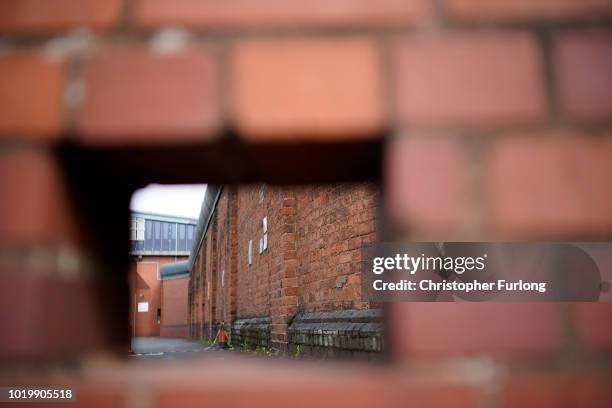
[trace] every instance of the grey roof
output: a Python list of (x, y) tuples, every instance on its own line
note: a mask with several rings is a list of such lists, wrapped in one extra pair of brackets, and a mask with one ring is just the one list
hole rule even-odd
[(201, 246), (214, 212), (220, 195), (222, 190), (223, 186), (212, 185), (208, 184), (206, 189), (205, 196), (203, 201), (199, 218), (196, 228), (193, 244), (188, 261), (188, 268), (190, 274), (192, 272), (198, 252)]
[(189, 276), (188, 261), (182, 261), (161, 266), (160, 270), (161, 280), (176, 278), (185, 277)]
[(138, 217), (153, 220), (169, 222), (186, 224), (193, 225), (197, 224), (197, 220), (192, 219), (190, 218), (157, 214), (150, 213), (137, 211), (131, 211), (132, 217)]

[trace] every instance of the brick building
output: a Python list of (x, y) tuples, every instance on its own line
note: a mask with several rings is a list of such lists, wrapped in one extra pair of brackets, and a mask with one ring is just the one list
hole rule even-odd
[(187, 260), (164, 265), (160, 267), (161, 287), (161, 301), (160, 306), (161, 310), (160, 323), (160, 337), (186, 338), (188, 331), (188, 290), (189, 282), (188, 263)]
[(184, 337), (186, 332), (187, 278), (185, 264), (193, 242), (196, 220), (143, 213), (133, 213), (131, 218), (130, 239), (131, 246), (129, 275), (130, 295), (130, 332), (132, 336)]
[(291, 351), (299, 345), (304, 352), (323, 355), (364, 354), (382, 350), (382, 330), (379, 311), (361, 299), (360, 247), (376, 239), (377, 189), (368, 183), (309, 187), (277, 187), (261, 184), (243, 186), (209, 187), (202, 211), (190, 260), (192, 274), (189, 291), (190, 307), (190, 337), (214, 339), (220, 322), (231, 328), (232, 342), (237, 345), (262, 346)]

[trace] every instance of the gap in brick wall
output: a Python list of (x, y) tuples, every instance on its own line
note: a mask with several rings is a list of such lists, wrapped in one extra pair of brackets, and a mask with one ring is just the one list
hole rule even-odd
[[(379, 360), (383, 358), (383, 313), (381, 305), (361, 300), (361, 248), (378, 240), (379, 186), (374, 182), (280, 185), (260, 183), (234, 185), (150, 186), (136, 193), (131, 214), (129, 264), (129, 325), (135, 354), (151, 354), (173, 344), (193, 352), (218, 349), (220, 330), (227, 336), (227, 346), (236, 351), (284, 355), (304, 355), (308, 357)], [(201, 202), (198, 213), (181, 211), (172, 202), (173, 193), (180, 199)], [(133, 207), (136, 200), (142, 205), (147, 201), (151, 206), (144, 211)], [(195, 194), (191, 197), (186, 196), (187, 190)]]
[[(112, 305), (112, 315), (101, 318), (97, 329), (109, 332), (107, 345), (123, 354), (131, 338), (188, 338), (193, 351), (211, 346), (223, 322), (231, 344), (237, 349), (264, 350), (285, 355), (310, 355), (318, 358), (383, 359), (382, 308), (360, 301), (359, 247), (376, 239), (382, 138), (346, 143), (302, 143), (295, 146), (279, 144), (243, 145), (230, 137), (211, 145), (135, 146), (87, 146), (69, 143), (56, 149), (67, 176), (70, 193), (75, 195), (75, 210), (85, 227), (84, 245), (90, 249), (109, 283), (106, 295), (119, 300)], [(128, 208), (133, 191), (152, 183), (172, 184), (211, 182), (206, 191), (218, 190), (210, 220), (198, 216), (172, 224), (172, 219), (137, 217)], [(127, 238), (147, 238), (147, 225), (153, 229), (149, 238), (155, 240), (155, 227), (159, 228), (159, 249), (134, 253), (134, 243)], [(177, 262), (187, 262), (189, 272), (164, 279), (161, 272)], [(334, 336), (313, 335), (313, 325), (342, 335)], [(166, 244), (160, 243), (163, 232), (170, 235)], [(182, 250), (170, 255), (171, 244)], [(139, 345), (141, 350), (151, 350), (146, 343)]]

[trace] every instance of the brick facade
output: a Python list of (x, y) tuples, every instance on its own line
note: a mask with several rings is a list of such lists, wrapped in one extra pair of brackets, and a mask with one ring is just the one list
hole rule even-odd
[[(263, 184), (255, 184), (241, 187), (226, 187), (222, 190), (210, 224), (197, 255), (190, 286), (190, 336), (197, 338), (214, 338), (219, 323), (224, 322), (228, 328), (233, 327), (234, 343), (241, 344), (245, 341), (250, 345), (270, 346), (283, 351), (295, 348), (298, 343), (289, 341), (289, 329), (294, 317), (307, 318), (312, 313), (368, 309), (371, 305), (360, 300), (360, 247), (376, 240), (376, 213), (378, 192), (375, 187), (369, 184), (292, 187), (280, 187)], [(259, 253), (260, 242), (264, 237), (263, 221), (265, 216), (267, 224), (267, 248)], [(252, 249), (252, 264), (249, 264), (249, 245)], [(202, 267), (201, 259), (211, 259)], [(328, 315), (328, 322), (333, 322), (333, 315)], [(210, 313), (200, 313), (201, 307)]]
[[(186, 303), (187, 293), (177, 282), (161, 281), (160, 268), (164, 265), (183, 260), (187, 257), (165, 256), (144, 256), (140, 257), (133, 257), (130, 263), (129, 281), (130, 285), (130, 328), (133, 336), (185, 337), (185, 327), (179, 333), (175, 330), (163, 331), (163, 324), (179, 324), (179, 304)], [(137, 305), (140, 301), (148, 303), (148, 312), (137, 312)], [(169, 323), (165, 322), (166, 306), (169, 306)], [(185, 324), (187, 314), (185, 309), (181, 324)], [(158, 323), (157, 314), (159, 308), (160, 314), (160, 320)], [(186, 286), (186, 281), (182, 280)], [(175, 336), (177, 333), (182, 335)]]
[(189, 279), (186, 277), (178, 278), (166, 279), (162, 281), (161, 300), (161, 310), (160, 337), (183, 338), (187, 337), (188, 324), (187, 326), (188, 316), (188, 297)]

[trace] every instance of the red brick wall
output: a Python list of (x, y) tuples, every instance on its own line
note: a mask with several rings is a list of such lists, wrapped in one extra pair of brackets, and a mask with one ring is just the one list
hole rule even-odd
[[(254, 184), (240, 187), (225, 187), (220, 196), (199, 257), (215, 259), (215, 263), (208, 263), (204, 271), (200, 271), (198, 261), (192, 280), (192, 318), (204, 325), (208, 322), (216, 323), (224, 321), (230, 324), (236, 319), (267, 316), (272, 318), (272, 332), (282, 344), (287, 342), (285, 336), (287, 323), (299, 311), (324, 311), (370, 307), (360, 300), (360, 245), (375, 241), (376, 222), (375, 217), (378, 194), (375, 187), (369, 184), (296, 187), (279, 187), (262, 184)], [(217, 275), (210, 281), (212, 297), (204, 302), (209, 310), (215, 310), (214, 314), (201, 320), (197, 312), (198, 293), (201, 276), (212, 276), (214, 269)], [(259, 242), (263, 235), (263, 217), (268, 221), (268, 248), (259, 254)], [(253, 251), (252, 265), (248, 264), (248, 241), (252, 239)]]
[[(283, 255), (283, 249), (279, 243), (279, 238), (282, 232), (282, 225), (279, 215), (283, 197), (281, 189), (255, 183), (256, 185), (246, 186), (238, 188), (238, 207), (237, 222), (239, 234), (238, 243), (237, 317), (266, 316), (270, 314), (270, 308), (271, 274), (278, 269)], [(259, 239), (263, 237), (262, 226), (262, 221), (265, 216), (268, 216), (269, 239), (268, 250), (259, 255)], [(252, 240), (252, 265), (248, 265), (248, 250), (249, 240)]]
[(187, 333), (188, 303), (188, 292), (189, 278), (179, 278), (175, 279), (167, 279), (162, 281), (161, 302), (161, 314), (160, 337), (177, 337), (182, 338), (186, 337)]
[(216, 220), (218, 227), (216, 232), (217, 252), (217, 277), (214, 284), (217, 288), (216, 295), (212, 300), (216, 306), (216, 313), (213, 319), (218, 322), (225, 321), (232, 322), (232, 318), (235, 314), (235, 286), (234, 282), (235, 276), (235, 241), (236, 237), (231, 217), (231, 214), (235, 205), (235, 189), (228, 187), (225, 192), (220, 198), (216, 210)]
[[(133, 258), (130, 265), (130, 282), (131, 286), (130, 295), (130, 325), (135, 336), (160, 336), (160, 325), (157, 321), (157, 308), (162, 309), (163, 305), (162, 292), (162, 282), (160, 276), (160, 269), (163, 265), (180, 261), (186, 259), (184, 257), (152, 256), (143, 256), (142, 259)], [(134, 312), (138, 302), (148, 302), (148, 312)], [(185, 304), (187, 302), (185, 294)]]
[(298, 310), (310, 312), (343, 309), (359, 309), (369, 307), (368, 302), (361, 302), (361, 245), (376, 241), (376, 210), (378, 203), (378, 192), (374, 186), (366, 184), (360, 185), (334, 185), (319, 187), (305, 187), (297, 190), (296, 199), (297, 268)]

